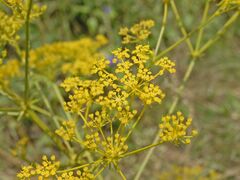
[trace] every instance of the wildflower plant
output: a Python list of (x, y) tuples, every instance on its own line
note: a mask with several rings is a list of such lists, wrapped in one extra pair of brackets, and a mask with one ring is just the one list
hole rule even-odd
[[(54, 171), (51, 175), (57, 175), (62, 172), (72, 172), (72, 169), (77, 170), (87, 166), (91, 170), (94, 178), (101, 174), (102, 171), (109, 166), (113, 166), (123, 179), (126, 179), (119, 165), (121, 159), (161, 144), (165, 142), (183, 143), (186, 144), (190, 142), (191, 137), (197, 133), (187, 134), (187, 129), (191, 123), (188, 119), (185, 126), (184, 118), (181, 113), (178, 113), (178, 118), (172, 118), (173, 124), (170, 129), (162, 124), (159, 126), (165, 134), (158, 143), (149, 145), (135, 150), (129, 150), (128, 145), (128, 138), (132, 135), (133, 131), (141, 120), (147, 108), (152, 105), (157, 104), (161, 104), (165, 96), (165, 94), (159, 85), (154, 81), (158, 78), (167, 74), (175, 73), (175, 63), (166, 57), (160, 59), (153, 63), (153, 52), (148, 44), (135, 44), (133, 48), (123, 47), (112, 51), (114, 57), (112, 66), (110, 61), (104, 57), (99, 58), (93, 65), (91, 69), (91, 78), (87, 79), (78, 77), (71, 77), (66, 79), (61, 85), (69, 95), (67, 100), (64, 104), (66, 110), (79, 116), (73, 120), (63, 121), (61, 126), (54, 132), (64, 140), (79, 144), (83, 148), (92, 153), (95, 160), (91, 163), (65, 170)], [(84, 137), (79, 139), (78, 135), (79, 131), (78, 124), (82, 126)], [(151, 33), (144, 29), (143, 33), (139, 28), (139, 34), (146, 34), (145, 39)], [(24, 175), (24, 168), (20, 174), (24, 178), (28, 178)], [(142, 36), (138, 38), (138, 42), (145, 40)], [(141, 24), (142, 26), (149, 21), (142, 21)], [(138, 108), (134, 102), (138, 102), (139, 106)], [(72, 176), (78, 173), (74, 171)]]
[[(130, 27), (121, 28), (119, 34), (122, 38), (122, 46), (111, 51), (113, 59), (109, 60), (100, 50), (107, 42), (106, 38), (100, 35), (93, 39), (85, 38), (75, 41), (53, 43), (34, 49), (30, 49), (30, 22), (42, 14), (47, 7), (38, 5), (31, 0), (27, 1), (15, 0), (2, 0), (0, 2), (10, 9), (11, 15), (0, 10), (0, 53), (1, 57), (0, 70), (0, 92), (14, 104), (9, 107), (0, 109), (4, 113), (13, 113), (20, 124), (25, 120), (31, 120), (55, 145), (59, 152), (49, 157), (43, 155), (41, 163), (34, 163), (23, 167), (17, 175), (18, 179), (28, 179), (32, 178), (45, 179), (91, 179), (102, 178), (104, 170), (111, 167), (119, 174), (122, 179), (127, 179), (121, 167), (121, 160), (142, 152), (149, 150), (134, 179), (139, 179), (155, 147), (168, 142), (178, 146), (190, 143), (193, 137), (199, 133), (191, 127), (192, 119), (186, 116), (181, 112), (176, 110), (181, 95), (198, 59), (209, 47), (215, 43), (226, 30), (239, 17), (239, 1), (228, 1), (224, 0), (217, 4), (209, 0), (206, 1), (201, 24), (187, 33), (174, 0), (163, 0), (163, 14), (162, 23), (155, 49), (148, 42), (153, 26), (157, 23), (152, 20), (144, 20)], [(161, 80), (175, 73), (177, 68), (175, 62), (165, 55), (182, 43), (186, 41), (191, 59), (181, 83), (176, 90), (177, 94), (168, 112), (163, 115), (156, 124), (159, 128), (155, 138), (151, 144), (135, 148), (130, 147), (131, 137), (140, 124), (145, 121), (144, 116), (151, 107), (161, 105), (168, 94), (161, 85)], [(171, 7), (183, 37), (162, 51), (161, 44), (167, 25), (168, 8)], [(229, 19), (212, 38), (203, 44), (203, 33), (208, 24), (225, 13), (232, 14)], [(50, 102), (50, 96), (46, 95), (40, 84), (46, 82), (38, 80), (44, 77), (49, 81), (59, 104), (65, 109), (64, 118), (61, 113), (56, 113), (54, 108), (55, 104)], [(24, 92), (16, 92), (9, 86), (12, 77), (24, 76)], [(18, 43), (18, 32), (25, 24), (25, 48), (23, 53)], [(6, 45), (14, 46), (18, 59), (9, 60)], [(56, 82), (65, 78), (60, 86), (65, 90), (66, 98), (60, 91)], [(20, 154), (25, 154), (26, 142), (18, 143), (22, 146)], [(213, 14), (209, 15), (210, 4), (214, 4), (215, 10)], [(195, 44), (192, 43), (191, 36), (197, 32), (197, 38)], [(60, 162), (62, 156), (68, 160), (64, 163)], [(17, 150), (13, 149), (14, 154), (17, 155)], [(86, 152), (86, 158), (81, 155)], [(36, 90), (36, 95), (31, 91)]]
[(103, 56), (98, 50), (107, 43), (107, 39), (102, 35), (98, 35), (95, 39), (89, 38), (82, 38), (78, 40), (74, 41), (64, 42), (59, 42), (45, 45), (30, 51), (30, 58), (31, 60), (30, 65), (33, 70), (37, 73), (45, 76), (50, 79), (55, 80), (61, 75), (69, 76), (76, 75), (88, 75), (93, 64), (99, 56)]

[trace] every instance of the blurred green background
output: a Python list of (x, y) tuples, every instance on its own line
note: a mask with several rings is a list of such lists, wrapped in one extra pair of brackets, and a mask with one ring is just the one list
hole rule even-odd
[[(205, 171), (215, 170), (221, 174), (224, 179), (240, 179), (240, 61), (240, 20), (238, 20), (216, 44), (212, 47), (199, 59), (191, 77), (187, 84), (177, 109), (192, 115), (194, 121), (194, 125), (199, 131), (199, 136), (192, 141), (191, 145), (182, 147), (176, 147), (172, 145), (166, 145), (156, 149), (155, 152), (145, 170), (142, 179), (160, 179), (161, 173), (170, 169), (172, 165), (191, 166), (199, 165), (203, 166)], [(47, 12), (31, 25), (31, 41), (33, 47), (38, 47), (46, 43), (61, 41), (73, 40), (86, 36), (94, 37), (98, 34), (105, 34), (109, 39), (109, 46), (105, 49), (108, 51), (120, 46), (120, 39), (118, 35), (119, 28), (123, 26), (129, 26), (143, 19), (153, 19), (156, 24), (153, 30), (153, 34), (149, 42), (153, 47), (156, 43), (161, 24), (162, 14), (163, 9), (162, 0), (100, 0), (96, 1), (82, 0), (64, 0), (60, 1), (48, 0), (44, 0), (40, 2), (47, 5)], [(169, 106), (173, 99), (174, 91), (180, 82), (186, 69), (187, 65), (189, 61), (188, 56), (189, 52), (185, 43), (184, 43), (167, 55), (177, 62), (177, 73), (162, 82), (162, 89), (166, 91), (167, 96), (163, 104), (159, 107), (152, 106), (144, 120), (140, 126), (135, 132), (132, 138), (132, 145), (142, 146), (151, 142), (154, 137), (158, 127), (156, 125), (159, 121), (162, 114), (166, 113)], [(200, 22), (205, 0), (193, 1), (195, 0), (182, 0), (177, 2), (177, 6), (188, 32)], [(182, 36), (178, 28), (174, 16), (170, 10), (166, 29), (161, 49), (171, 44), (177, 40)], [(15, 135), (5, 135), (14, 127), (14, 123), (9, 123), (10, 119), (6, 119), (6, 117), (0, 117), (0, 146), (4, 148), (11, 147), (11, 139)], [(141, 161), (144, 157), (145, 153), (123, 161), (123, 171), (128, 172), (127, 177), (133, 177), (137, 170)], [(204, 42), (219, 29), (230, 15), (224, 15), (212, 23), (205, 32), (205, 37)], [(10, 162), (0, 161), (0, 179), (7, 179), (14, 176), (16, 170), (12, 167)], [(109, 179), (113, 179), (115, 175), (108, 172)], [(193, 43), (196, 36), (192, 36)]]

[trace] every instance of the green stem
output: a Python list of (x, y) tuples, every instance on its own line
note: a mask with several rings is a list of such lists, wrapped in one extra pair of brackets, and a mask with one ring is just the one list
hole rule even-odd
[(166, 49), (156, 56), (156, 59), (158, 59), (167, 53), (175, 48), (179, 45), (186, 40), (196, 32), (203, 28), (204, 27), (212, 21), (216, 16), (216, 14), (213, 14), (212, 16), (208, 18), (208, 20), (204, 23), (202, 23), (196, 28), (186, 35), (184, 36), (176, 42), (170, 46)]
[(240, 11), (236, 11), (238, 12), (234, 12), (236, 13), (231, 16), (231, 17), (218, 32), (217, 32), (215, 37), (210, 39), (207, 43), (203, 45), (204, 46), (200, 49), (199, 53), (201, 54), (205, 51), (217, 41), (226, 31), (229, 26), (232, 25), (233, 22), (236, 21), (239, 15)]
[(31, 109), (37, 112), (42, 114), (43, 115), (47, 116), (48, 117), (52, 117), (51, 113), (46, 110), (39, 107), (35, 105), (31, 105), (30, 108)]
[(38, 116), (34, 111), (28, 110), (28, 114), (33, 122), (47, 135), (52, 139), (62, 152), (63, 152), (70, 157), (66, 150), (59, 139), (58, 140), (53, 132), (52, 134), (52, 132), (49, 128)]
[(89, 164), (86, 164), (72, 168), (65, 170), (59, 171), (56, 173), (63, 173), (76, 170), (86, 167), (90, 166), (91, 163), (87, 163)]
[[(59, 101), (61, 105), (63, 110), (64, 110), (64, 98), (63, 98), (59, 88), (56, 84), (53, 84), (53, 88)], [(69, 120), (72, 119), (73, 119), (71, 115), (69, 115), (71, 114), (65, 111), (64, 112), (66, 116)]]
[(60, 122), (59, 124), (58, 120), (54, 115), (54, 113), (50, 103), (48, 99), (43, 92), (43, 91), (38, 82), (36, 82), (35, 85), (41, 96), (46, 107), (50, 113), (55, 124), (58, 129), (60, 126)]
[[(180, 99), (180, 94), (183, 90), (185, 86), (185, 84), (189, 78), (195, 65), (195, 61), (196, 60), (192, 59), (188, 67), (183, 80), (181, 84), (178, 89), (178, 95), (175, 97), (173, 102), (169, 109), (168, 113), (171, 114), (175, 109)], [(143, 172), (143, 171), (149, 160), (155, 148), (151, 148), (148, 152), (141, 165), (134, 179), (135, 180), (139, 180), (140, 177)], [(160, 138), (159, 135), (159, 130), (153, 141), (153, 144), (157, 144)]]
[[(178, 91), (178, 93), (174, 99), (173, 103), (172, 104), (169, 109), (168, 113), (171, 114), (175, 109), (180, 99), (180, 95), (184, 89), (186, 83), (190, 77), (191, 74), (195, 65), (196, 60), (197, 56), (193, 56), (193, 58), (190, 62), (186, 71), (183, 78), (182, 82), (178, 88), (177, 93)], [(149, 160), (155, 148), (151, 148), (148, 152), (135, 177), (134, 180), (139, 180), (139, 179)], [(206, 21), (210, 21), (209, 20), (209, 19), (207, 20), (207, 14), (209, 6), (209, 4), (208, 6), (209, 1), (207, 1), (205, 7), (203, 15), (201, 24), (206, 24)], [(198, 39), (196, 44), (200, 44), (200, 42), (202, 38), (202, 28), (200, 28), (198, 34)], [(159, 136), (160, 130), (159, 130), (153, 141), (153, 144), (155, 144), (159, 141), (160, 137)]]
[[(49, 111), (51, 116), (50, 116), (55, 124), (57, 128), (61, 128), (60, 127), (59, 119), (56, 117), (52, 107), (48, 99), (43, 92), (43, 91), (39, 84), (37, 82), (35, 83), (36, 87), (41, 95), (45, 105)], [(74, 151), (71, 146), (69, 142), (63, 139), (63, 141), (67, 148), (70, 154), (73, 155), (74, 155)], [(72, 157), (74, 156), (70, 156)]]
[(120, 168), (119, 167), (117, 163), (115, 162), (113, 162), (114, 165), (117, 171), (123, 180), (127, 180), (127, 179)]
[[(203, 34), (204, 30), (203, 32), (203, 29), (200, 29), (197, 37), (197, 40), (195, 48), (196, 51), (199, 50), (200, 47)], [(211, 0), (207, 0), (207, 2), (206, 2), (203, 14), (202, 22), (203, 24), (206, 20), (208, 14), (210, 3)]]
[(20, 113), (18, 112), (13, 112), (9, 111), (7, 112), (0, 112), (0, 115), (4, 115), (15, 116), (19, 116)]
[(131, 155), (139, 153), (146, 150), (150, 149), (159, 145), (163, 143), (161, 142), (157, 142), (159, 143), (155, 143), (144, 147), (133, 151), (127, 153), (122, 156), (123, 157), (131, 156)]
[(142, 110), (137, 119), (129, 131), (126, 137), (126, 141), (132, 133), (135, 128), (138, 124), (144, 114), (144, 113), (146, 109), (146, 107), (145, 104)]
[[(170, 115), (174, 111), (180, 99), (180, 97), (179, 95), (181, 94), (185, 87), (185, 85), (189, 78), (192, 72), (195, 65), (196, 59), (196, 57), (200, 56), (203, 52), (219, 38), (221, 34), (223, 34), (230, 25), (236, 20), (239, 15), (239, 12), (236, 12), (225, 24), (222, 29), (219, 30), (217, 36), (214, 38), (214, 42), (213, 40), (209, 40), (209, 42), (205, 44), (201, 50), (199, 50), (199, 48), (202, 37), (203, 30), (201, 29), (199, 30), (198, 39), (196, 43), (196, 50), (194, 51), (198, 52), (198, 56), (193, 57), (193, 59), (191, 60), (183, 79), (183, 80), (178, 89), (178, 95), (175, 97), (173, 102), (168, 112)], [(151, 148), (148, 153), (140, 167), (138, 172), (134, 180), (138, 180), (140, 177), (152, 154), (154, 150), (154, 148)], [(209, 7), (209, 1), (208, 1), (205, 7), (205, 9), (203, 18), (202, 22), (206, 21), (207, 14)], [(157, 132), (157, 135), (154, 140), (153, 143), (155, 143), (159, 141), (159, 137)]]
[(154, 52), (154, 56), (155, 58), (158, 53), (161, 43), (162, 39), (165, 29), (167, 20), (168, 8), (168, 4), (166, 1), (164, 4), (164, 10), (162, 24), (161, 29), (159, 35), (159, 36), (156, 47)]
[[(60, 91), (59, 87), (55, 84), (53, 84), (53, 88), (61, 105), (64, 111), (64, 99)], [(93, 158), (90, 152), (86, 152), (86, 155), (89, 161), (93, 161)], [(76, 127), (76, 131), (75, 132), (77, 137), (81, 142), (82, 140), (82, 138), (77, 128)], [(65, 111), (64, 112), (65, 114), (68, 119), (73, 119), (71, 120), (75, 119), (71, 116), (71, 114)], [(101, 179), (103, 179), (101, 175), (98, 177)]]
[(104, 171), (105, 167), (103, 167), (103, 168), (99, 170), (99, 172), (95, 175), (95, 179), (99, 176), (100, 176), (103, 171)]
[[(187, 32), (184, 26), (178, 11), (174, 0), (170, 0), (171, 6), (177, 22), (179, 27), (181, 31), (184, 36), (187, 36)], [(190, 39), (188, 38), (187, 37), (186, 42), (187, 44), (191, 53), (193, 53), (193, 47)]]
[(26, 18), (26, 22), (25, 29), (26, 27), (25, 34), (26, 38), (25, 43), (25, 100), (24, 98), (25, 102), (26, 109), (28, 108), (28, 104), (29, 88), (29, 57), (30, 41), (30, 17), (32, 6), (32, 0), (29, 0), (28, 8)]
[(2, 86), (0, 89), (0, 94), (1, 94), (7, 97), (15, 103), (16, 105), (21, 106), (23, 101), (24, 100), (20, 97), (14, 92), (7, 87), (6, 86)]
[(99, 162), (103, 160), (101, 159), (98, 160), (90, 163), (89, 163), (79, 166), (64, 170), (57, 171), (57, 173), (63, 173), (76, 170), (86, 167), (90, 166), (90, 165), (98, 163)]
[(22, 109), (15, 108), (1, 107), (0, 108), (0, 112), (20, 112), (21, 110)]
[(173, 102), (169, 109), (168, 114), (172, 114), (176, 107), (180, 99), (180, 95), (181, 95), (185, 87), (185, 85), (188, 80), (189, 79), (192, 72), (196, 63), (196, 59), (194, 56), (194, 58), (190, 60), (190, 62), (186, 71), (183, 79), (180, 85), (177, 89), (177, 96), (175, 97)]

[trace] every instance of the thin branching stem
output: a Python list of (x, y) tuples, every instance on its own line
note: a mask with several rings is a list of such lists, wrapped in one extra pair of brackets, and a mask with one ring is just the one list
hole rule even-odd
[(142, 118), (146, 109), (146, 105), (144, 105), (143, 109), (142, 109), (140, 114), (139, 115), (137, 119), (129, 131), (126, 137), (126, 139), (128, 139), (137, 125), (138, 125), (139, 122)]
[[(186, 28), (185, 28), (181, 19), (181, 17), (178, 11), (174, 0), (170, 0), (171, 7), (175, 16), (176, 19), (179, 27), (181, 31), (181, 33), (185, 36), (187, 36), (187, 33)], [(191, 53), (193, 53), (194, 49), (193, 50), (193, 46), (189, 37), (188, 39), (187, 37), (186, 42)]]
[(26, 18), (25, 29), (26, 27), (25, 32), (25, 37), (26, 35), (25, 44), (25, 88), (24, 97), (26, 109), (28, 108), (29, 89), (29, 57), (30, 41), (30, 18), (32, 6), (32, 0), (29, 0), (28, 8)]
[(198, 27), (194, 29), (186, 35), (179, 39), (178, 41), (171, 45), (167, 48), (159, 53), (156, 57), (156, 59), (160, 58), (161, 57), (169, 52), (178, 46), (183, 42), (191, 37), (194, 33), (199, 31), (199, 30), (203, 28), (211, 22), (212, 22), (212, 20), (218, 15), (214, 13), (213, 15), (208, 18), (205, 22), (206, 23), (201, 23)]
[[(195, 65), (195, 61), (196, 57), (194, 56), (192, 60), (190, 62), (184, 76), (183, 80), (178, 89), (178, 93), (174, 99), (173, 103), (172, 104), (169, 109), (168, 113), (171, 114), (175, 109), (179, 101), (180, 97), (180, 92), (182, 92), (185, 86), (185, 85), (191, 74)], [(139, 180), (140, 177), (143, 172), (155, 148), (151, 148), (148, 152), (143, 161), (134, 179), (135, 180)], [(207, 1), (205, 7), (201, 24), (206, 24), (205, 22), (207, 18), (207, 13), (205, 12), (208, 12), (209, 4), (208, 6), (209, 1)], [(156, 135), (154, 139), (152, 144), (157, 144), (157, 143), (159, 140), (159, 134), (160, 130), (159, 130)], [(202, 30), (202, 28), (200, 28), (199, 31), (199, 37)], [(201, 41), (200, 37), (198, 40), (199, 41)]]
[(98, 159), (100, 160), (97, 160), (93, 162), (78, 166), (68, 169), (64, 170), (57, 171), (57, 173), (63, 173), (76, 170), (81, 169), (85, 167), (87, 167), (91, 165), (95, 164), (101, 161), (102, 161), (102, 159)]
[(231, 17), (224, 25), (216, 34), (213, 38), (212, 38), (205, 44), (203, 46), (199, 51), (200, 55), (201, 54), (204, 52), (211, 46), (223, 35), (230, 25), (232, 25), (234, 21), (236, 21), (239, 16), (240, 12), (240, 11), (238, 11), (234, 13)]
[(155, 48), (154, 55), (154, 59), (158, 53), (161, 43), (162, 39), (166, 26), (168, 11), (168, 3), (166, 2), (164, 3), (164, 7), (163, 18), (161, 28), (159, 35), (159, 36), (156, 47)]
[(133, 155), (141, 152), (152, 148), (157, 146), (161, 144), (162, 144), (162, 142), (158, 142), (158, 143), (151, 144), (136, 150), (126, 153), (121, 157), (125, 157)]

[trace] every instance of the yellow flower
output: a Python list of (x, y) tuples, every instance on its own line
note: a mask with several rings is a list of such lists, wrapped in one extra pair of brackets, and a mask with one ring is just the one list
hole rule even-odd
[(98, 102), (103, 106), (109, 107), (111, 109), (115, 109), (119, 111), (122, 111), (123, 108), (129, 109), (129, 105), (127, 100), (128, 96), (128, 93), (124, 91), (122, 91), (119, 89), (115, 90), (117, 91), (109, 91), (107, 97), (104, 97), (100, 96), (100, 98), (96, 101)]
[[(116, 87), (115, 81), (118, 79), (117, 76), (111, 73), (105, 72), (107, 71), (103, 71), (98, 73), (99, 77), (98, 81), (95, 82), (99, 83), (101, 84), (97, 85), (97, 86), (101, 85), (99, 86), (109, 87), (107, 86)], [(96, 90), (94, 89), (92, 89), (93, 88), (94, 88), (92, 85), (91, 89), (91, 91), (92, 90)]]
[(130, 50), (126, 48), (125, 49), (121, 48), (117, 48), (116, 50), (112, 51), (112, 53), (115, 57), (113, 60), (114, 64), (115, 63), (119, 60), (123, 61), (124, 60), (129, 58), (130, 56), (130, 52), (129, 54)]
[(69, 121), (64, 121), (62, 122), (62, 126), (54, 132), (58, 135), (64, 139), (64, 140), (69, 141), (73, 139), (75, 137), (75, 133), (76, 125), (75, 121), (71, 120), (67, 120)]
[(17, 174), (17, 176), (18, 178), (23, 180), (32, 177), (30, 176), (34, 176), (36, 173), (34, 169), (34, 167), (29, 165), (30, 166), (23, 166), (21, 172)]
[(93, 114), (94, 113), (90, 114), (89, 113), (89, 118), (90, 118), (85, 125), (86, 128), (94, 128), (99, 129), (106, 125), (106, 124), (110, 122), (110, 118), (108, 112), (107, 113), (106, 109), (101, 110), (103, 111), (97, 111)]
[(60, 165), (60, 162), (55, 160), (57, 159), (55, 157), (54, 155), (50, 157), (50, 159), (47, 158), (47, 156), (43, 156), (42, 158), (42, 162), (41, 164), (37, 164), (37, 163), (33, 166), (23, 166), (21, 172), (17, 174), (17, 177), (22, 180), (28, 179), (31, 177), (38, 177), (38, 179), (46, 179), (50, 177), (54, 177), (55, 176)]
[(188, 144), (192, 141), (191, 140), (192, 137), (197, 135), (199, 133), (195, 130), (192, 130), (192, 131), (189, 135), (187, 131), (192, 122), (192, 120), (191, 118), (185, 119), (181, 112), (177, 112), (177, 114), (175, 115), (169, 115), (162, 117), (162, 121), (159, 126), (160, 130), (161, 130), (160, 135), (161, 141), (164, 142), (171, 142), (175, 144), (181, 144), (179, 143)]
[(142, 91), (138, 91), (136, 92), (139, 97), (142, 101), (148, 105), (149, 105), (155, 102), (157, 103), (161, 103), (163, 99), (165, 96), (165, 95), (159, 87), (160, 86), (157, 86), (153, 84), (147, 84), (143, 87)]
[(133, 43), (137, 43), (144, 40), (148, 38), (148, 37), (151, 33), (150, 30), (154, 25), (154, 21), (152, 20), (146, 20), (139, 22), (140, 23), (134, 25), (130, 28), (125, 27), (120, 29), (119, 34), (120, 35), (121, 35), (123, 39), (122, 43), (125, 44)]
[[(3, 1), (12, 11), (14, 16), (20, 20), (26, 21), (25, 20), (27, 14), (28, 8), (28, 2), (23, 0), (3, 0)], [(45, 6), (40, 6), (36, 4), (33, 4), (32, 11), (31, 9), (30, 19), (33, 19), (39, 16), (43, 13), (44, 13), (47, 7)]]
[(162, 58), (158, 61), (155, 63), (155, 65), (160, 67), (159, 74), (159, 75), (163, 75), (165, 71), (167, 71), (172, 74), (173, 73), (177, 72), (176, 71), (175, 67), (175, 63), (172, 61), (167, 58), (169, 57), (166, 57)]
[(134, 117), (137, 113), (137, 110), (132, 110), (132, 111), (124, 109), (122, 111), (118, 112), (116, 116), (119, 121), (124, 125), (126, 126)]
[(61, 85), (67, 92), (71, 91), (71, 93), (69, 96), (69, 101), (65, 103), (65, 109), (72, 112), (79, 113), (82, 109), (85, 104), (93, 101), (93, 99), (99, 95), (104, 93), (104, 84), (99, 81), (91, 80), (81, 80), (78, 78), (69, 78), (65, 80)]
[(151, 71), (147, 68), (143, 66), (142, 66), (138, 68), (137, 73), (137, 77), (140, 79), (148, 82), (154, 79), (154, 77)]
[(102, 72), (105, 68), (106, 70), (106, 68), (110, 63), (110, 61), (104, 58), (102, 58), (96, 61), (95, 62), (92, 67), (91, 69), (91, 73), (95, 74), (96, 73), (101, 73), (99, 74), (100, 76)]
[(140, 84), (139, 80), (136, 76), (136, 75), (128, 71), (127, 72), (123, 72), (125, 73), (121, 79), (120, 78), (120, 82), (124, 84), (124, 89), (134, 92), (139, 90), (137, 89), (140, 89)]
[(99, 134), (100, 133), (96, 132), (92, 134), (87, 134), (85, 137), (85, 141), (84, 139), (83, 145), (87, 148), (91, 150), (96, 150), (98, 148), (99, 144), (101, 141), (100, 136), (99, 138)]
[(8, 61), (4, 64), (0, 64), (0, 86), (3, 85), (3, 86), (7, 86), (9, 83), (10, 79), (15, 77), (20, 74), (20, 64), (18, 60), (10, 60)]
[(103, 150), (105, 159), (108, 162), (106, 163), (117, 162), (121, 156), (122, 155), (128, 150), (128, 146), (125, 143), (126, 139), (125, 137), (121, 137), (120, 134), (116, 134), (113, 136), (108, 137), (107, 136), (106, 141), (102, 141)]
[(58, 175), (57, 180), (91, 180), (95, 179), (94, 175), (91, 172), (88, 167), (86, 167), (82, 169), (82, 171), (79, 170), (75, 172), (71, 171), (63, 173), (59, 176)]
[(124, 74), (130, 73), (130, 69), (133, 65), (134, 64), (128, 61), (124, 61), (119, 63), (118, 62), (117, 67), (115, 71), (117, 73), (126, 73)]
[(132, 54), (133, 56), (131, 58), (135, 64), (140, 64), (140, 65), (147, 62), (147, 60), (148, 60), (152, 57), (153, 53), (153, 52), (154, 51), (150, 50), (150, 46), (148, 45), (137, 45), (133, 51), (132, 50)]
[[(80, 75), (89, 75), (94, 65), (96, 64), (97, 60), (104, 55), (98, 52), (99, 48), (107, 43), (107, 39), (102, 35), (98, 35), (95, 39), (87, 38), (83, 38), (75, 41), (61, 42), (54, 43), (45, 45), (33, 50), (31, 50), (30, 55), (31, 62), (31, 67), (37, 72), (45, 75), (51, 79), (55, 79), (57, 77), (62, 74), (67, 75), (73, 76)], [(101, 60), (97, 61), (101, 63)], [(61, 71), (58, 70), (61, 69)]]
[(15, 45), (16, 45), (19, 38), (20, 38), (17, 34), (17, 33), (20, 29), (22, 26), (24, 22), (21, 21), (17, 19), (13, 15), (9, 15), (4, 12), (0, 10), (0, 48), (4, 47), (6, 44)]

